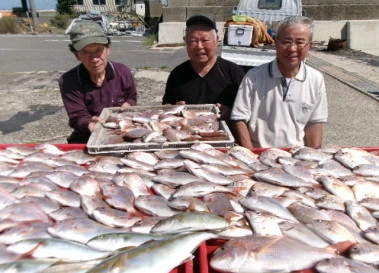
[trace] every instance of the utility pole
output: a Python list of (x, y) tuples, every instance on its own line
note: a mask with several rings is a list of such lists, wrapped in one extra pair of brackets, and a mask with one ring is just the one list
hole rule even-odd
[(33, 27), (32, 31), (36, 31), (38, 28), (38, 20), (36, 11), (35, 6), (34, 0), (29, 0), (30, 7), (32, 15)]

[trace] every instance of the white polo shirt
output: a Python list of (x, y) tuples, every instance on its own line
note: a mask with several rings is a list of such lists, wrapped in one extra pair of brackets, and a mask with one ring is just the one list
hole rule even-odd
[(277, 58), (274, 61), (249, 70), (242, 81), (232, 110), (231, 120), (242, 120), (247, 122), (253, 146), (266, 148), (275, 147), (286, 147), (303, 146), (305, 133), (304, 128), (309, 123), (326, 123), (328, 118), (327, 99), (324, 79), (322, 74), (318, 71), (302, 63), (299, 71), (295, 78), (289, 82), (287, 94), (283, 101), (283, 89), (281, 81), (283, 77), (278, 67)]

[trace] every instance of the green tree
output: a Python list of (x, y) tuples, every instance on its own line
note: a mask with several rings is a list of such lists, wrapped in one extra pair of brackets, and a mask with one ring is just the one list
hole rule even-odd
[(64, 29), (67, 28), (71, 21), (71, 19), (77, 17), (78, 15), (77, 11), (72, 6), (76, 4), (76, 0), (58, 0), (57, 3), (56, 8), (56, 12), (57, 10), (55, 17), (50, 20), (52, 26), (56, 27), (60, 29)]
[(64, 14), (71, 15), (75, 14), (75, 10), (73, 9), (73, 5), (77, 2), (74, 0), (58, 0), (57, 3), (56, 7), (56, 11), (60, 14)]

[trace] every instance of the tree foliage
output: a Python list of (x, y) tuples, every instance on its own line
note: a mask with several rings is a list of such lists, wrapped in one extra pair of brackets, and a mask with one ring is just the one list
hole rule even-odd
[(72, 15), (76, 13), (74, 9), (73, 10), (73, 5), (77, 4), (75, 0), (58, 0), (57, 3), (56, 7), (56, 11), (60, 14), (63, 14)]

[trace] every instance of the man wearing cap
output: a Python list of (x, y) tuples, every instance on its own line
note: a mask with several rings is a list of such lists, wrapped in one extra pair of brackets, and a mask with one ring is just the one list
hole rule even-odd
[(236, 96), (238, 88), (245, 74), (243, 69), (234, 63), (223, 59), (217, 56), (218, 38), (215, 20), (209, 15), (200, 14), (190, 17), (186, 22), (186, 29), (184, 39), (186, 46), (189, 60), (179, 65), (170, 73), (166, 86), (165, 93), (163, 97), (162, 104), (216, 104), (220, 107), (222, 119), (228, 120), (230, 116), (230, 112)]
[(68, 143), (87, 143), (87, 142), (94, 127), (97, 122), (104, 122), (98, 117), (104, 108), (113, 107), (119, 107), (123, 109), (131, 105), (136, 105), (137, 99), (136, 85), (130, 69), (126, 65), (108, 60), (110, 52), (110, 39), (105, 35), (103, 30), (97, 23), (90, 21), (82, 21), (74, 24), (71, 28), (66, 31), (70, 36), (71, 43), (69, 46), (71, 51), (80, 63), (80, 64), (69, 71), (63, 74), (59, 80), (59, 85), (63, 102), (69, 118), (69, 126), (74, 129), (73, 133), (67, 138)]

